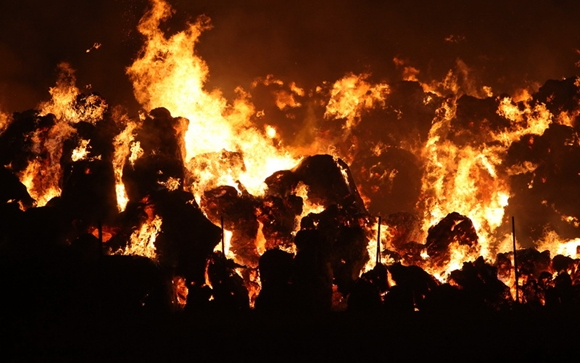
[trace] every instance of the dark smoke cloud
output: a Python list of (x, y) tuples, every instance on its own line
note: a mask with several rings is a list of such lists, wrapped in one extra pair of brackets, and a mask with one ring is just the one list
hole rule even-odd
[[(441, 1), (437, 2), (409, 1), (367, 1), (336, 0), (277, 2), (262, 0), (239, 1), (213, 0), (172, 0), (176, 13), (166, 27), (169, 32), (180, 30), (185, 22), (203, 13), (211, 17), (214, 28), (203, 34), (198, 49), (211, 68), (210, 87), (219, 87), (229, 96), (237, 84), (248, 87), (253, 78), (271, 73), (278, 77), (296, 81), (305, 88), (342, 77), (347, 72), (371, 71), (375, 77), (389, 81), (397, 80), (401, 73), (392, 60), (396, 56), (421, 71), (419, 80), (441, 79), (460, 59), (470, 68), (480, 84), (490, 86), (497, 92), (512, 92), (515, 88), (578, 74), (580, 23), (576, 17), (580, 12), (580, 3), (576, 1)], [(138, 108), (124, 71), (138, 52), (142, 40), (135, 28), (147, 4), (145, 0), (94, 1), (85, 3), (70, 0), (52, 1), (3, 1), (0, 5), (0, 108), (8, 112), (29, 109), (48, 97), (47, 88), (54, 84), (56, 65), (62, 61), (70, 62), (77, 72), (79, 86), (89, 85), (113, 104), (122, 104), (131, 109)], [(103, 45), (86, 53), (95, 43)]]

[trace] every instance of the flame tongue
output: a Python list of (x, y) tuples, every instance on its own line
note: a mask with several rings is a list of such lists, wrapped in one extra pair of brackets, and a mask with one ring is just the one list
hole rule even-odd
[[(147, 40), (140, 57), (126, 71), (133, 82), (136, 99), (148, 110), (160, 106), (166, 107), (172, 114), (184, 117), (190, 121), (184, 137), (186, 166), (197, 181), (193, 188), (197, 199), (201, 198), (203, 191), (221, 185), (234, 185), (239, 180), (251, 194), (261, 194), (264, 189), (263, 181), (269, 175), (278, 170), (289, 169), (298, 161), (285, 151), (280, 151), (272, 145), (272, 140), (266, 135), (254, 128), (249, 121), (255, 111), (244, 90), (238, 89), (238, 97), (230, 106), (218, 91), (208, 92), (203, 88), (208, 75), (208, 68), (204, 61), (193, 53), (200, 34), (209, 28), (209, 20), (203, 17), (183, 31), (166, 38), (159, 28), (160, 23), (168, 18), (172, 12), (169, 5), (160, 0), (155, 0), (151, 9), (143, 18), (139, 25), (139, 31), (146, 36)], [(240, 157), (234, 160), (241, 163), (234, 165), (224, 157), (223, 149), (228, 153), (239, 153)], [(219, 175), (221, 179), (217, 182), (213, 179)]]

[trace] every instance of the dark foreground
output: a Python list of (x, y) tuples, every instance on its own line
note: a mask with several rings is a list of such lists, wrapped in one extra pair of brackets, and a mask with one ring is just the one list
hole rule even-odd
[(365, 361), (369, 359), (383, 361), (416, 361), (420, 359), (455, 361), (570, 361), (580, 356), (580, 311), (515, 310), (501, 313), (430, 315), (416, 313), (406, 316), (393, 316), (365, 313), (360, 314), (340, 313), (313, 315), (265, 315), (252, 311), (240, 314), (208, 314), (204, 315), (174, 314), (166, 316), (133, 316), (83, 317), (31, 316), (24, 318), (13, 316), (3, 317), (4, 356), (16, 361), (187, 361), (266, 361), (279, 362), (306, 359), (310, 361)]

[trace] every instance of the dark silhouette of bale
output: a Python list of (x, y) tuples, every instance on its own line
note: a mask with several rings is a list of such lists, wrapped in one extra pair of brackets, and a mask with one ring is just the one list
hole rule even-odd
[(154, 212), (162, 218), (161, 232), (156, 241), (156, 246), (160, 265), (170, 267), (178, 274), (185, 277), (188, 282), (203, 283), (206, 261), (211, 255), (213, 250), (221, 238), (221, 229), (209, 221), (195, 203), (194, 196), (190, 193), (178, 190), (174, 191), (162, 190), (152, 194), (150, 199)]
[(315, 224), (322, 241), (320, 247), (332, 270), (334, 279), (334, 283), (338, 286), (340, 292), (344, 294), (348, 294), (348, 290), (353, 282), (358, 278), (361, 270), (369, 259), (368, 253), (366, 248), (367, 242), (365, 231), (362, 226), (364, 225), (365, 221), (363, 216), (352, 214), (352, 211), (337, 205), (332, 205), (319, 214), (311, 214), (300, 221), (304, 225), (302, 229), (313, 229)]
[(412, 214), (403, 212), (389, 214), (385, 221), (389, 227), (389, 232), (391, 244), (395, 247), (396, 251), (402, 254), (408, 242), (414, 241), (418, 238), (417, 233), (419, 229), (419, 221), (418, 217)]
[(99, 305), (103, 314), (118, 314), (151, 312), (162, 313), (170, 310), (170, 298), (166, 281), (158, 266), (154, 262), (147, 258), (139, 256), (126, 256), (115, 255), (102, 257), (98, 269), (97, 286), (99, 298)]
[(511, 122), (497, 113), (500, 99), (496, 97), (490, 97), (482, 99), (467, 95), (463, 95), (457, 101), (456, 117), (451, 122), (451, 131), (448, 137), (457, 145), (463, 146), (468, 145), (479, 145), (485, 142), (489, 142), (493, 141), (492, 135), (500, 132), (510, 127)]
[(550, 270), (550, 252), (546, 250), (547, 251), (540, 252), (532, 248), (527, 249), (517, 250), (517, 256), (518, 272), (520, 276), (529, 276), (530, 278), (537, 279), (541, 272)]
[(359, 278), (354, 284), (348, 298), (348, 306), (347, 310), (353, 312), (357, 312), (378, 311), (382, 306), (382, 302), (380, 292), (377, 286), (363, 278)]
[(504, 279), (509, 279), (512, 273), (513, 268), (512, 261), (513, 257), (512, 253), (498, 253), (496, 256), (496, 260), (493, 266), (497, 268), (498, 277)]
[(233, 311), (243, 311), (249, 309), (249, 302), (248, 291), (241, 276), (236, 273), (235, 269), (243, 266), (235, 264), (232, 260), (227, 259), (220, 253), (215, 253), (209, 258), (208, 272), (208, 276), (211, 284), (213, 300), (211, 302), (211, 307), (216, 310)]
[(545, 104), (550, 112), (554, 115), (558, 115), (562, 112), (571, 112), (579, 109), (580, 92), (576, 83), (578, 78), (576, 77), (570, 77), (562, 80), (547, 80), (533, 96), (534, 100), (539, 103)]
[(30, 248), (29, 253), (35, 253), (45, 247), (60, 245), (65, 245), (65, 241), (67, 236), (71, 231), (59, 198), (55, 198), (46, 207), (30, 208), (23, 214), (23, 218), (20, 219), (21, 223), (13, 228), (16, 228), (15, 239), (21, 244), (23, 248)]
[(293, 172), (289, 170), (281, 170), (283, 171), (278, 171), (266, 178), (265, 183), (268, 187), (267, 192), (268, 195), (272, 195), (284, 198), (289, 196), (295, 189), (300, 181), (298, 175)]
[(301, 230), (296, 234), (295, 243), (298, 249), (295, 259), (295, 264), (296, 272), (294, 280), (298, 296), (298, 306), (300, 310), (309, 312), (322, 311), (330, 311), (332, 300), (332, 272), (329, 262), (328, 250), (324, 247), (327, 242), (318, 230)]
[(291, 279), (294, 273), (294, 263), (292, 254), (276, 249), (272, 249), (266, 251), (260, 258), (259, 268), (260, 272), (260, 279), (262, 283), (262, 287), (256, 301), (255, 308), (260, 311), (277, 312), (286, 312), (296, 310), (296, 292), (292, 283)]
[(360, 278), (355, 281), (348, 297), (348, 311), (371, 311), (380, 309), (382, 306), (382, 299), (381, 295), (389, 290), (388, 275), (387, 277), (388, 271), (386, 266), (382, 264), (377, 264), (373, 269), (363, 274)]
[(457, 318), (457, 313), (473, 312), (473, 303), (466, 292), (448, 283), (435, 287), (425, 299), (423, 311), (430, 314), (443, 314)]
[(436, 280), (421, 268), (413, 265), (409, 266), (404, 266), (399, 263), (395, 263), (387, 268), (396, 284), (385, 297), (385, 307), (388, 311), (399, 312), (409, 312), (417, 309), (422, 310), (425, 298), (440, 284)]
[(563, 272), (569, 269), (573, 266), (574, 262), (574, 261), (571, 257), (560, 255), (556, 255), (552, 260), (552, 270), (559, 273)]
[(115, 190), (115, 179), (112, 164), (99, 160), (81, 160), (67, 165), (63, 173), (63, 179), (61, 199), (65, 210), (71, 220), (76, 220), (76, 227), (86, 231), (89, 226), (96, 226), (99, 222), (106, 223), (111, 222), (118, 212), (117, 207), (117, 202)]
[(512, 301), (509, 288), (497, 278), (497, 269), (493, 266), (488, 264), (484, 261), (483, 257), (479, 257), (475, 262), (465, 262), (461, 270), (456, 270), (452, 272), (449, 279), (456, 283), (465, 294), (471, 309), (483, 309), (487, 308), (496, 309), (500, 309), (508, 306)]
[(516, 232), (521, 243), (530, 246), (542, 238), (546, 227), (558, 231), (559, 236), (565, 239), (576, 238), (580, 233), (580, 226), (562, 218), (562, 215), (579, 218), (580, 214), (580, 206), (576, 202), (580, 197), (580, 192), (577, 186), (580, 181), (580, 147), (576, 141), (577, 133), (575, 129), (569, 126), (553, 123), (540, 135), (525, 135), (518, 141), (511, 143), (503, 165), (507, 168), (511, 168), (532, 163), (534, 167), (533, 171), (521, 173), (510, 177), (510, 188), (513, 194), (505, 214), (518, 215), (518, 220)]
[(436, 225), (429, 228), (426, 244), (427, 251), (432, 261), (437, 265), (445, 265), (449, 259), (449, 245), (454, 242), (471, 247), (475, 247), (478, 242), (478, 237), (472, 222), (469, 218), (456, 212), (451, 212)]
[(420, 255), (425, 248), (425, 245), (414, 241), (403, 244), (399, 250), (401, 254), (403, 262), (407, 265), (419, 265), (424, 262), (424, 258)]

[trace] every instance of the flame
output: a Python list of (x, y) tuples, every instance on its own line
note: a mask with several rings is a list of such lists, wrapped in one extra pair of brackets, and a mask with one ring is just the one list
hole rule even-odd
[(76, 79), (73, 68), (68, 63), (64, 62), (58, 65), (59, 75), (55, 86), (48, 89), (52, 99), (40, 105), (40, 117), (49, 114), (54, 114), (59, 121), (70, 123), (77, 123), (81, 121), (88, 122), (94, 124), (101, 120), (108, 106), (104, 100), (98, 96), (94, 95), (89, 95), (79, 102), (78, 98), (81, 94), (79, 90), (76, 86)]
[[(189, 120), (188, 130), (185, 134), (186, 166), (196, 178), (196, 184), (190, 186), (198, 201), (204, 190), (221, 185), (235, 185), (238, 180), (251, 194), (260, 195), (265, 190), (264, 179), (275, 171), (292, 168), (299, 160), (284, 150), (278, 150), (267, 136), (260, 132), (251, 124), (250, 119), (256, 112), (249, 99), (249, 95), (241, 88), (235, 89), (238, 97), (229, 105), (218, 90), (208, 92), (203, 88), (209, 73), (206, 63), (194, 53), (194, 48), (201, 33), (211, 27), (208, 18), (202, 17), (182, 31), (166, 38), (158, 26), (170, 17), (172, 10), (168, 4), (161, 0), (152, 0), (152, 7), (140, 21), (138, 29), (146, 38), (146, 43), (139, 58), (126, 70), (133, 83), (136, 99), (148, 110), (162, 106), (167, 108), (175, 116), (182, 116)], [(223, 149), (243, 154), (243, 167), (238, 169), (232, 167), (226, 162), (219, 161)], [(207, 172), (206, 165), (212, 165), (218, 169)], [(201, 163), (198, 158), (205, 159)]]
[(302, 218), (310, 214), (317, 214), (322, 212), (325, 210), (325, 206), (311, 201), (308, 197), (308, 186), (299, 181), (295, 191), (295, 195), (303, 199), (303, 205), (302, 212), (300, 218)]
[[(367, 237), (369, 241), (367, 245), (367, 252), (369, 256), (369, 259), (362, 270), (362, 273), (369, 271), (375, 267), (377, 259), (377, 243), (379, 242), (377, 238), (379, 235), (379, 226), (380, 228), (380, 236), (379, 253), (380, 253), (387, 248), (391, 247), (390, 244), (391, 232), (390, 234), (389, 225), (385, 221), (381, 221), (381, 224), (379, 225), (378, 221), (374, 221), (367, 227), (366, 231)], [(394, 261), (386, 261), (381, 257), (380, 259), (381, 263), (388, 263)]]
[(125, 129), (114, 138), (113, 142), (115, 149), (113, 160), (113, 166), (115, 178), (115, 187), (117, 202), (117, 207), (120, 212), (124, 211), (129, 200), (126, 191), (124, 184), (122, 180), (123, 176), (123, 170), (127, 158), (131, 163), (132, 166), (135, 162), (133, 141), (134, 137), (134, 131), (137, 127), (137, 123), (132, 121), (125, 115), (117, 115), (118, 122), (125, 124)]
[(561, 238), (555, 231), (546, 231), (543, 237), (538, 243), (537, 249), (540, 251), (549, 250), (551, 256), (562, 255), (573, 258), (577, 258), (580, 251), (580, 238), (565, 240)]
[(76, 162), (77, 161), (81, 160), (86, 159), (89, 152), (89, 146), (90, 140), (81, 140), (79, 146), (72, 151), (71, 159)]
[(33, 159), (19, 176), (20, 180), (25, 186), (30, 195), (36, 202), (36, 206), (41, 207), (46, 205), (52, 198), (60, 196), (61, 190), (57, 183), (54, 179), (54, 175), (51, 175), (45, 164), (44, 166), (39, 159)]
[(5, 113), (0, 110), (0, 135), (3, 133), (12, 121), (12, 117), (9, 115)]
[(324, 118), (333, 118), (346, 119), (345, 129), (349, 130), (355, 127), (359, 123), (363, 110), (378, 106), (384, 105), (385, 98), (389, 94), (390, 90), (388, 84), (381, 84), (371, 85), (367, 80), (370, 75), (366, 74), (356, 75), (350, 74), (335, 82), (331, 91), (331, 97), (327, 105)]
[[(51, 87), (49, 91), (52, 99), (39, 105), (40, 111), (38, 115), (42, 117), (52, 113), (55, 117), (55, 123), (48, 131), (36, 130), (31, 137), (33, 141), (33, 149), (35, 156), (24, 170), (19, 173), (20, 180), (26, 187), (32, 198), (36, 200), (36, 206), (44, 206), (51, 198), (61, 195), (60, 182), (62, 175), (60, 163), (64, 141), (77, 132), (72, 125), (82, 121), (94, 124), (103, 118), (104, 113), (108, 106), (100, 96), (92, 95), (83, 97), (75, 84), (76, 80), (73, 69), (66, 63), (59, 63), (59, 75), (55, 87)], [(72, 157), (73, 161), (86, 157), (89, 141), (83, 140), (77, 149), (73, 151)]]
[(156, 251), (155, 242), (158, 235), (161, 230), (162, 220), (157, 214), (152, 219), (150, 218), (140, 226), (140, 228), (134, 231), (130, 237), (130, 241), (124, 250), (118, 251), (115, 253), (126, 255), (137, 255), (149, 258), (155, 260), (156, 258)]

